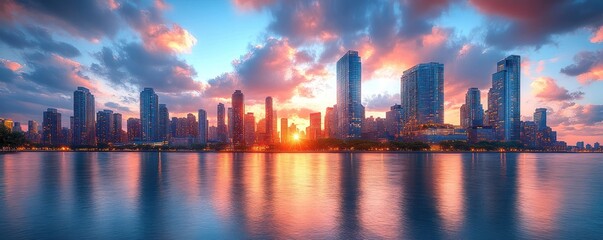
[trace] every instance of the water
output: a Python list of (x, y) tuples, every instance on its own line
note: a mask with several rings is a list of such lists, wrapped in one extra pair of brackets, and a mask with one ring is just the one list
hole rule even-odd
[(228, 239), (310, 239), (398, 238), (411, 239), (509, 239), (514, 238), (535, 239), (603, 239), (603, 154), (392, 154), (370, 153), (338, 154), (333, 153), (285, 154), (237, 153), (95, 153), (43, 152), (0, 155), (0, 239)]

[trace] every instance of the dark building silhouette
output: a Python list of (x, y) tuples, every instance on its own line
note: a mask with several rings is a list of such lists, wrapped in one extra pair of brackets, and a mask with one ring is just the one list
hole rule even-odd
[(245, 111), (244, 98), (244, 94), (240, 90), (236, 90), (232, 95), (231, 101), (232, 107), (232, 122), (233, 128), (232, 126), (233, 135), (232, 133), (233, 145), (235, 147), (241, 147), (245, 145), (244, 132), (244, 115)]

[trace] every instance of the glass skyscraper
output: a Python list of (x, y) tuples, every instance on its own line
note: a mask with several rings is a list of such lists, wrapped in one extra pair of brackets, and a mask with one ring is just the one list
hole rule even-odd
[(546, 129), (547, 127), (547, 109), (545, 108), (537, 108), (534, 113), (533, 117), (538, 131), (541, 131)]
[(61, 122), (61, 113), (58, 112), (57, 109), (52, 108), (48, 108), (47, 111), (43, 112), (42, 131), (42, 140), (43, 144), (48, 145), (57, 145), (61, 143), (61, 131), (62, 127)]
[(223, 103), (219, 103), (217, 106), (217, 137), (219, 142), (226, 143), (228, 142), (228, 136), (226, 123), (225, 116), (226, 112), (225, 111), (225, 107)]
[(268, 96), (265, 100), (265, 110), (266, 130), (266, 143), (268, 143), (269, 144), (273, 142), (274, 138), (273, 133), (274, 135), (274, 131), (273, 126), (275, 122), (274, 116), (273, 105), (273, 101), (272, 97)]
[(408, 124), (415, 125), (431, 123), (444, 124), (444, 65), (440, 63), (432, 62), (428, 63), (419, 64), (403, 72), (401, 79), (401, 103), (403, 110), (403, 123)]
[(353, 139), (361, 137), (362, 127), (362, 122), (364, 118), (364, 107), (361, 103), (361, 59), (357, 51), (349, 51), (339, 59), (336, 66), (337, 76), (337, 109), (336, 113), (337, 117), (337, 137), (343, 139)]
[(488, 95), (488, 121), (495, 129), (497, 139), (501, 141), (520, 141), (520, 65), (521, 63), (520, 56), (515, 55), (511, 55), (497, 63), (497, 72), (492, 75), (492, 87)]
[(86, 145), (91, 146), (96, 145), (96, 141), (95, 130), (96, 126), (95, 121), (95, 101), (94, 97), (87, 88), (82, 87), (78, 87), (76, 91), (74, 91), (74, 101), (73, 136), (73, 145), (78, 146)]
[(146, 142), (151, 142), (159, 140), (159, 118), (158, 99), (158, 95), (154, 92), (153, 88), (145, 88), (140, 94), (140, 108), (141, 130), (141, 141)]
[(466, 94), (465, 99), (465, 103), (461, 106), (460, 123), (463, 128), (468, 128), (476, 126), (483, 126), (483, 119), (484, 115), (483, 106), (481, 103), (481, 91), (477, 88), (469, 88)]
[(111, 110), (105, 110), (97, 112), (97, 126), (96, 133), (98, 141), (98, 143), (107, 144), (112, 143), (113, 141), (114, 126), (113, 113)]

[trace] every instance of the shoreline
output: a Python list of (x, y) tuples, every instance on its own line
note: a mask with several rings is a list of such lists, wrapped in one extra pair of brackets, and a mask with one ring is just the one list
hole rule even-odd
[(222, 151), (204, 150), (109, 150), (105, 151), (101, 150), (17, 150), (13, 151), (0, 151), (0, 154), (7, 153), (34, 152), (154, 152), (177, 153), (271, 153), (301, 153), (305, 154), (310, 153), (382, 153), (405, 154), (430, 153), (446, 154), (467, 153), (547, 153), (545, 154), (554, 153), (577, 153), (575, 154), (584, 153), (603, 153), (603, 152), (581, 152), (559, 151), (370, 151), (348, 150), (326, 151), (242, 151), (226, 150)]

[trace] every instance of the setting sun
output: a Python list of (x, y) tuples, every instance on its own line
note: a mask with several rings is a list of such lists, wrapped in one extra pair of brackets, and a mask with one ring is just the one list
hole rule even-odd
[(293, 137), (294, 142), (295, 141), (299, 141), (300, 139), (300, 138), (299, 134), (294, 134)]

